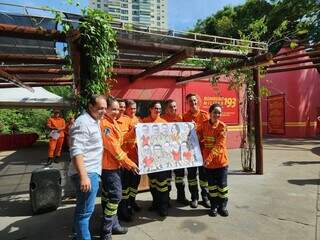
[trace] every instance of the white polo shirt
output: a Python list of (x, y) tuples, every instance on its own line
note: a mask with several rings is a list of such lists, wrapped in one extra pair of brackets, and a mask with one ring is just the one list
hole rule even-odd
[[(73, 125), (70, 130), (70, 155), (71, 159), (75, 156), (80, 154), (84, 156), (84, 163), (87, 173), (93, 172), (97, 173), (101, 176), (103, 145), (100, 126), (98, 121), (93, 118), (85, 111), (76, 119)], [(71, 176), (78, 173), (75, 168), (72, 160), (69, 167), (68, 175)]]

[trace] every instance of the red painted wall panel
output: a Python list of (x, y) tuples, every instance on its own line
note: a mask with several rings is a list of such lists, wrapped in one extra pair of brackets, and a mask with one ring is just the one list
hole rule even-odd
[[(285, 130), (286, 134), (282, 137), (312, 137), (316, 136), (316, 124), (317, 110), (320, 106), (320, 75), (317, 69), (307, 69), (303, 70), (299, 70), (279, 73), (267, 74), (261, 83), (269, 89), (272, 95), (285, 94)], [(264, 132), (266, 135), (267, 109), (266, 101), (263, 101), (263, 108), (262, 108), (264, 127)], [(304, 64), (299, 64), (297, 66), (301, 66)], [(282, 51), (286, 51), (286, 49), (282, 49)], [(307, 63), (304, 65), (308, 65), (311, 63)]]

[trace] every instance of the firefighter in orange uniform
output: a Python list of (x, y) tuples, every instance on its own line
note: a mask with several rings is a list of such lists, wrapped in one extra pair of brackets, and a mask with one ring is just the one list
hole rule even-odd
[[(135, 199), (138, 192), (138, 188), (140, 181), (140, 175), (133, 174), (132, 171), (123, 170), (123, 175), (122, 181), (123, 187), (123, 194), (122, 196), (125, 204), (120, 206), (125, 209), (123, 211), (125, 216), (128, 215), (128, 220), (132, 220), (132, 216), (135, 211), (137, 212), (141, 210), (141, 207), (137, 205)], [(124, 141), (122, 146), (123, 150), (127, 153), (128, 157), (132, 160), (138, 165), (138, 156), (134, 130), (135, 125), (142, 121), (136, 115), (136, 109), (137, 111), (136, 103), (132, 100), (127, 100), (126, 103), (126, 112), (125, 110), (126, 117), (130, 119), (130, 132), (125, 136)]]
[(211, 205), (211, 209), (209, 213), (210, 216), (214, 217), (218, 214), (225, 217), (229, 215), (229, 214), (226, 208), (228, 199), (228, 189), (227, 182), (228, 168), (229, 160), (227, 154), (226, 142), (226, 138), (227, 128), (225, 124), (219, 120), (221, 113), (221, 106), (216, 103), (211, 105), (209, 109), (210, 119), (206, 121), (202, 124), (198, 130), (204, 162), (204, 166), (207, 176), (208, 182), (209, 196)]
[[(174, 169), (175, 179), (175, 183), (177, 190), (177, 202), (178, 202), (184, 205), (189, 205), (189, 201), (186, 199), (185, 192), (184, 175), (185, 177), (185, 169), (176, 169), (175, 171)], [(182, 122), (182, 116), (178, 114), (177, 113), (177, 105), (175, 100), (169, 99), (166, 104), (165, 113), (162, 117), (164, 119), (168, 122)], [(176, 152), (171, 152), (174, 156), (174, 158), (179, 158), (180, 154), (180, 152), (178, 156)], [(178, 160), (180, 159), (175, 159)]]
[[(118, 216), (120, 220), (127, 221), (132, 221), (132, 216), (133, 210), (132, 212), (131, 204), (129, 204), (130, 191), (129, 184), (131, 175), (137, 176), (131, 172), (133, 171), (129, 171), (123, 168), (121, 170), (122, 196), (122, 200), (119, 204), (118, 211)], [(132, 120), (129, 116), (125, 115), (126, 105), (126, 103), (124, 99), (117, 99), (117, 100), (119, 104), (119, 114), (117, 118), (117, 122), (121, 131), (122, 137), (123, 137), (133, 128), (132, 123), (131, 125)], [(128, 155), (128, 151), (122, 147), (122, 148)], [(133, 160), (129, 155), (127, 156), (132, 160)]]
[[(193, 208), (197, 208), (198, 204), (199, 196), (198, 189), (197, 170), (199, 170), (199, 179), (201, 191), (202, 201), (203, 206), (210, 209), (210, 203), (208, 197), (208, 184), (203, 167), (191, 167), (187, 168), (188, 172), (188, 182), (189, 190), (191, 194), (191, 201), (190, 206)], [(200, 127), (203, 122), (209, 119), (208, 112), (200, 110), (199, 102), (199, 98), (196, 94), (190, 93), (186, 97), (189, 107), (189, 111), (183, 115), (183, 121), (188, 122), (194, 122), (196, 130)]]
[(111, 234), (125, 234), (129, 230), (125, 227), (120, 226), (117, 215), (118, 205), (122, 197), (122, 190), (120, 172), (120, 167), (123, 167), (136, 173), (138, 173), (138, 168), (136, 164), (128, 158), (127, 154), (121, 149), (121, 146), (123, 138), (120, 128), (116, 120), (119, 113), (119, 103), (113, 98), (109, 97), (107, 103), (108, 106), (105, 118), (101, 120), (101, 128), (103, 139), (104, 150), (102, 164), (102, 173), (101, 177), (102, 183), (102, 192), (101, 203), (103, 210), (103, 215), (101, 231), (101, 240), (111, 239)]
[(47, 122), (47, 127), (51, 130), (50, 135), (49, 144), (47, 165), (51, 165), (53, 160), (56, 163), (58, 163), (58, 159), (61, 155), (61, 151), (64, 140), (64, 138), (65, 120), (61, 117), (60, 116), (60, 111), (58, 110), (54, 110), (53, 115), (53, 116), (48, 119)]
[[(161, 217), (165, 217), (168, 215), (169, 199), (169, 195), (171, 187), (170, 185), (171, 177), (171, 171), (160, 171), (162, 172), (149, 173), (148, 175), (150, 182), (150, 191), (152, 195), (153, 201), (150, 210), (157, 210)], [(160, 117), (161, 111), (161, 104), (158, 102), (153, 102), (149, 107), (149, 111), (150, 115), (142, 120), (145, 123), (166, 123), (167, 121)]]

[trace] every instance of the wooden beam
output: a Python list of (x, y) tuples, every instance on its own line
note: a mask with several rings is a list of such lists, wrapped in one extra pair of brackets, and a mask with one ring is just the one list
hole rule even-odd
[[(272, 59), (272, 55), (271, 53), (267, 53), (265, 54), (259, 55), (251, 58), (247, 61), (240, 61), (230, 64), (227, 68), (229, 71), (237, 69), (242, 69), (249, 68), (247, 69), (253, 68), (257, 66), (270, 63), (271, 64)], [(178, 78), (177, 81), (178, 84), (181, 84), (198, 79), (214, 76), (215, 75), (220, 74), (220, 70), (206, 70), (206, 71), (187, 77)]]
[(20, 81), (20, 79), (12, 75), (11, 75), (4, 71), (0, 69), (0, 79), (2, 80), (10, 83), (17, 87), (17, 86), (20, 87), (24, 88), (32, 92), (34, 92), (34, 90), (32, 88), (28, 86), (24, 83)]
[(0, 36), (19, 38), (28, 39), (44, 40), (49, 41), (54, 41), (52, 40), (63, 42), (67, 41), (66, 40), (66, 35), (63, 33), (59, 31), (55, 30), (49, 30), (41, 28), (37, 28), (25, 26), (21, 26), (9, 24), (0, 24)]
[(224, 50), (218, 49), (200, 48), (196, 48), (177, 45), (158, 43), (145, 42), (136, 40), (132, 40), (120, 38), (117, 39), (119, 49), (128, 49), (149, 52), (157, 52), (161, 53), (164, 52), (170, 54), (174, 54), (182, 51), (183, 50), (187, 50), (194, 51), (194, 54), (199, 56), (212, 57), (225, 57), (245, 59), (247, 58), (247, 55), (236, 51)]
[(25, 82), (40, 82), (38, 83), (43, 82), (60, 82), (73, 81), (73, 78), (71, 77), (58, 77), (54, 78), (50, 77), (20, 77), (20, 81)]
[[(70, 82), (54, 82), (42, 83), (38, 83), (31, 82), (29, 83), (27, 82), (25, 83), (32, 87), (36, 87), (41, 86), (39, 87), (46, 86), (62, 86), (73, 85), (73, 82), (69, 81)], [(17, 87), (17, 86), (13, 84), (1, 83), (0, 84), (0, 88), (8, 88)]]
[(267, 70), (267, 73), (275, 73), (284, 72), (300, 70), (316, 68), (320, 67), (320, 64), (310, 64), (312, 65), (296, 66), (298, 67), (285, 68), (273, 69)]
[(315, 57), (317, 58), (311, 58), (299, 60), (296, 61), (284, 62), (279, 63), (270, 65), (269, 67), (268, 65), (268, 69), (272, 68), (276, 68), (278, 67), (292, 65), (304, 63), (316, 61), (319, 61), (320, 59), (320, 57)]
[(0, 61), (6, 63), (18, 63), (16, 62), (23, 63), (39, 63), (46, 64), (44, 63), (51, 64), (66, 64), (67, 62), (65, 59), (59, 58), (55, 56), (44, 56), (40, 55), (40, 56), (29, 54), (0, 54)]
[(183, 50), (167, 59), (163, 62), (159, 64), (147, 69), (143, 72), (136, 75), (131, 78), (130, 81), (132, 82), (136, 80), (145, 78), (157, 72), (164, 70), (173, 65), (189, 57), (193, 56), (194, 52), (192, 50), (188, 49), (184, 50)]
[(288, 60), (295, 59), (302, 57), (306, 57), (307, 56), (312, 57), (316, 57), (320, 56), (320, 50), (315, 50), (317, 51), (310, 51), (305, 53), (297, 54), (288, 56), (280, 57), (276, 57), (272, 59), (276, 62)]
[(60, 65), (60, 69), (54, 68), (48, 68), (22, 67), (7, 67), (9, 66), (4, 67), (0, 66), (0, 69), (10, 74), (71, 74), (72, 72), (71, 70), (63, 69), (62, 70)]

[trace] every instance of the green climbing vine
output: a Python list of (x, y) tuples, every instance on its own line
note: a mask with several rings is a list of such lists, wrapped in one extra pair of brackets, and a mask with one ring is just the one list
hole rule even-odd
[[(113, 80), (112, 79), (113, 74), (112, 71), (113, 63), (118, 52), (116, 41), (116, 31), (111, 27), (112, 16), (98, 9), (85, 8), (81, 10), (83, 16), (80, 20), (78, 28), (80, 35), (79, 43), (80, 43), (82, 67), (85, 73), (81, 75), (81, 87), (79, 95), (74, 97), (77, 104), (77, 110), (80, 111), (86, 106), (87, 102), (88, 96), (94, 94), (107, 94), (110, 92)], [(67, 35), (70, 31), (74, 30), (72, 24), (64, 18), (63, 12), (52, 9), (51, 10), (55, 17), (56, 22), (62, 26), (62, 30), (61, 31)], [(66, 60), (70, 59), (69, 53), (65, 55)], [(73, 0), (68, 0), (68, 4), (74, 4)], [(75, 3), (76, 6), (79, 6), (79, 3)], [(71, 66), (71, 62), (67, 65)]]

